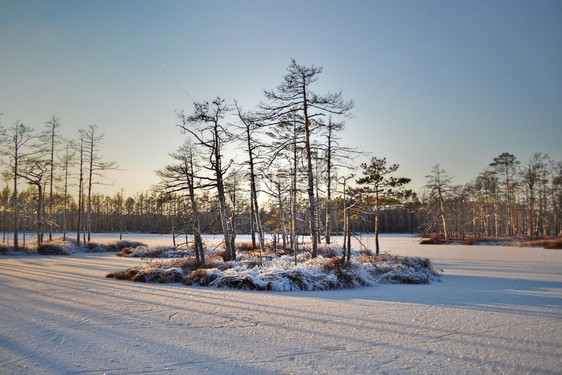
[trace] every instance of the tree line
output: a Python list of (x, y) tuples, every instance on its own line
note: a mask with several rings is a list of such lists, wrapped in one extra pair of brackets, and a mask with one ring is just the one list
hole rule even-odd
[(11, 232), (14, 246), (19, 246), (19, 233), (34, 231), (40, 244), (46, 232), (52, 238), (52, 232), (72, 233), (78, 242), (89, 242), (91, 232), (141, 232), (190, 234), (197, 258), (204, 262), (202, 233), (220, 233), (223, 237), (228, 260), (236, 257), (236, 233), (250, 233), (253, 248), (264, 250), (266, 234), (274, 234), (277, 243), (287, 249), (298, 250), (300, 235), (310, 237), (312, 256), (317, 256), (320, 242), (329, 244), (333, 233), (344, 234), (344, 247), (349, 257), (351, 235), (358, 232), (374, 232), (378, 252), (378, 232), (402, 232), (443, 233), (445, 238), (463, 238), (468, 235), (483, 236), (560, 235), (561, 163), (552, 161), (545, 154), (537, 154), (526, 164), (522, 164), (511, 154), (503, 153), (492, 161), (487, 169), (465, 186), (453, 186), (451, 177), (437, 164), (427, 177), (426, 189), (419, 195), (408, 189), (409, 178), (395, 176), (399, 166), (377, 156), (358, 167), (349, 162), (366, 153), (343, 145), (340, 135), (354, 103), (344, 100), (341, 92), (320, 94), (313, 90), (313, 85), (319, 78), (323, 68), (300, 65), (293, 59), (277, 88), (264, 91), (264, 99), (251, 111), (247, 111), (235, 100), (231, 105), (219, 97), (210, 101), (194, 102), (192, 112), (177, 111), (178, 129), (186, 135), (185, 142), (175, 151), (170, 153), (170, 163), (156, 172), (162, 181), (150, 190), (127, 197), (121, 192), (110, 195), (96, 194), (95, 185), (112, 182), (105, 179), (103, 172), (117, 167), (115, 162), (104, 161), (100, 149), (104, 139), (94, 124), (80, 131), (75, 139), (63, 140), (59, 133), (60, 121), (55, 115), (47, 122), (43, 131), (38, 132), (17, 120), (12, 127), (0, 127), (2, 175), (7, 184), (0, 192), (1, 226), (6, 243), (6, 233)]
[[(39, 132), (19, 121), (6, 128), (0, 125), (0, 155), (3, 167), (2, 176), (6, 183), (1, 195), (2, 216), (1, 221), (4, 243), (8, 229), (13, 233), (12, 239), (15, 249), (20, 248), (20, 234), (32, 230), (36, 233), (37, 242), (40, 247), (46, 232), (52, 241), (53, 231), (63, 231), (64, 237), (71, 226), (75, 230), (77, 244), (81, 243), (81, 234), (85, 241), (90, 241), (92, 229), (92, 202), (94, 195), (93, 186), (105, 182), (104, 171), (116, 168), (116, 163), (104, 161), (99, 149), (104, 134), (98, 134), (97, 125), (90, 125), (85, 129), (80, 130), (76, 139), (64, 140), (60, 134), (61, 124), (57, 116), (53, 116), (45, 125), (45, 129)], [(23, 191), (23, 183), (29, 186)]]
[(522, 237), (561, 236), (562, 196), (562, 162), (553, 160), (545, 153), (536, 153), (526, 162), (519, 161), (515, 155), (505, 152), (493, 159), (485, 170), (480, 173), (470, 182), (462, 186), (452, 184), (452, 177), (437, 163), (427, 177), (426, 190), (422, 199), (423, 204), (420, 208), (422, 226), (420, 230), (426, 233), (442, 233), (445, 239), (456, 238), (463, 239), (468, 236), (481, 237)]

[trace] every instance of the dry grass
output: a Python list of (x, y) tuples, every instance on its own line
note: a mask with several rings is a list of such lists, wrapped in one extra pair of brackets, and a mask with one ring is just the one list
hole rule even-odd
[(562, 249), (562, 238), (558, 238), (558, 239), (551, 240), (546, 243), (544, 247), (546, 248), (544, 249)]
[(69, 252), (64, 249), (63, 246), (55, 244), (45, 243), (44, 243), (37, 248), (37, 252), (41, 255), (69, 255)]
[(218, 252), (212, 253), (207, 256), (207, 259), (213, 261), (226, 261), (227, 257), (227, 255), (226, 251), (222, 251)]
[(429, 238), (424, 239), (419, 243), (422, 244), (445, 244), (449, 242), (447, 240), (446, 242), (444, 235), (442, 234), (434, 234), (429, 237)]
[(540, 239), (532, 239), (524, 241), (517, 243), (506, 244), (506, 246), (529, 247), (542, 247), (546, 249), (562, 249), (562, 238), (550, 238), (552, 239), (545, 238)]
[(252, 243), (250, 242), (241, 242), (243, 243), (238, 243), (236, 246), (238, 250), (246, 252), (249, 252), (258, 249), (258, 247), (254, 247)]

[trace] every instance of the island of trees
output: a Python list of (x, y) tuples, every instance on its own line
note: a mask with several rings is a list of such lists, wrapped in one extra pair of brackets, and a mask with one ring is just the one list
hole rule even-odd
[(343, 93), (317, 93), (313, 85), (321, 77), (322, 67), (300, 65), (292, 60), (280, 84), (274, 89), (264, 91), (264, 100), (248, 112), (238, 102), (228, 103), (220, 97), (193, 103), (193, 109), (177, 112), (178, 130), (185, 134), (185, 143), (170, 152), (170, 162), (157, 171), (162, 183), (149, 190), (126, 196), (121, 191), (111, 195), (95, 192), (99, 184), (112, 183), (103, 176), (105, 171), (117, 168), (116, 162), (103, 160), (103, 135), (94, 124), (79, 132), (75, 139), (67, 140), (60, 135), (61, 121), (55, 115), (38, 131), (17, 120), (13, 125), (0, 125), (0, 161), (4, 186), (0, 191), (0, 227), (3, 245), (25, 246), (25, 233), (35, 233), (38, 245), (58, 232), (79, 242), (90, 242), (92, 232), (116, 232), (169, 233), (189, 235), (198, 258), (205, 260), (201, 233), (222, 233), (228, 260), (236, 257), (236, 233), (250, 233), (253, 248), (264, 249), (266, 235), (272, 235), (282, 248), (297, 249), (300, 236), (310, 237), (312, 257), (317, 256), (319, 243), (329, 243), (335, 234), (344, 236), (344, 251), (350, 248), (350, 238), (357, 233), (374, 233), (377, 238), (375, 252), (379, 253), (378, 232), (439, 234), (445, 239), (464, 239), (468, 237), (532, 237), (561, 236), (562, 192), (562, 162), (552, 160), (544, 153), (535, 153), (528, 161), (521, 161), (509, 152), (500, 153), (471, 181), (462, 186), (452, 184), (452, 177), (438, 164), (429, 169), (424, 190), (416, 193), (407, 188), (411, 179), (399, 175), (399, 166), (379, 155), (358, 166), (349, 162), (367, 153), (345, 146), (340, 136), (354, 103), (343, 99)]

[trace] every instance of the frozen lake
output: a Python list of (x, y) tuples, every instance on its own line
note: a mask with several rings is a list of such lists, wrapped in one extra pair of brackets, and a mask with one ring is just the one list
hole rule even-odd
[[(142, 260), (116, 257), (111, 254), (81, 254), (65, 257), (23, 256), (0, 256), (0, 374), (152, 374), (156, 373), (197, 374), (512, 374), (559, 374), (562, 366), (562, 251), (494, 246), (450, 246), (418, 245), (419, 239), (403, 235), (381, 237), (382, 250), (397, 254), (426, 256), (445, 271), (441, 282), (424, 285), (390, 285), (350, 290), (284, 293), (237, 291), (188, 287), (177, 284), (141, 284), (104, 278), (107, 273), (139, 264)], [(152, 245), (171, 245), (171, 236), (145, 235), (125, 235), (125, 239), (136, 239)], [(96, 235), (94, 241), (114, 241), (118, 236)], [(366, 244), (373, 239), (366, 236), (360, 239)]]

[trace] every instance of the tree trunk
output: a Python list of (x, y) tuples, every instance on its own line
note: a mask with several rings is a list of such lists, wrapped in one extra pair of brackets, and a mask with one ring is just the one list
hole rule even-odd
[(297, 159), (297, 140), (296, 127), (294, 122), (293, 124), (293, 162), (291, 194), (291, 245), (293, 249), (295, 257), (295, 266), (297, 263), (297, 253), (298, 247), (297, 228), (296, 224), (297, 216), (297, 204), (296, 200), (297, 194), (297, 168), (298, 164)]
[(375, 197), (376, 201), (375, 202), (375, 239), (376, 251), (375, 256), (379, 256), (379, 198), (378, 187), (375, 187), (376, 191), (375, 192)]
[(37, 241), (39, 247), (42, 244), (43, 240), (43, 219), (42, 215), (43, 211), (43, 195), (41, 183), (39, 183), (36, 185), (38, 189), (37, 211), (36, 218), (37, 221), (36, 225)]
[(287, 248), (286, 228), (285, 221), (285, 214), (283, 202), (283, 198), (281, 192), (280, 184), (278, 181), (277, 185), (278, 195), (278, 201), (280, 213), (282, 242), (283, 249)]
[(255, 230), (255, 226), (257, 226), (260, 250), (260, 254), (265, 251), (265, 243), (259, 208), (257, 197), (256, 181), (254, 161), (253, 156), (251, 145), (251, 139), (250, 128), (246, 127), (247, 144), (249, 156), (250, 178), (250, 184), (251, 194), (250, 198), (251, 218), (252, 246), (254, 248), (256, 247)]
[(18, 170), (18, 154), (16, 149), (14, 161), (14, 192), (13, 196), (14, 212), (14, 235), (13, 237), (14, 247), (17, 251), (19, 248), (18, 238), (19, 226), (19, 221), (18, 192), (17, 188)]
[[(318, 257), (318, 250), (317, 237), (318, 235), (316, 223), (316, 201), (314, 191), (314, 183), (312, 159), (311, 148), (311, 139), (310, 121), (308, 117), (308, 107), (306, 91), (306, 85), (303, 84), (303, 97), (304, 99), (303, 104), (304, 114), (305, 136), (305, 150), (307, 162), (307, 171), (308, 185), (307, 189), (309, 204), (309, 214), (310, 232), (312, 249), (311, 254), (313, 258)], [(303, 82), (305, 82), (305, 78), (303, 76)]]
[[(215, 168), (216, 178), (216, 184), (218, 195), (220, 214), (227, 256), (227, 260), (234, 260), (236, 257), (235, 250), (232, 246), (232, 241), (230, 229), (228, 221), (228, 214), (225, 196), (223, 179), (220, 164), (216, 164)], [(220, 160), (218, 156), (216, 156), (215, 163)], [(219, 153), (218, 148), (215, 153)]]
[(442, 195), (441, 190), (438, 190), (438, 194), (440, 205), (440, 213), (444, 235), (446, 240), (449, 239), (447, 228), (446, 220), (444, 210), (444, 200)]

